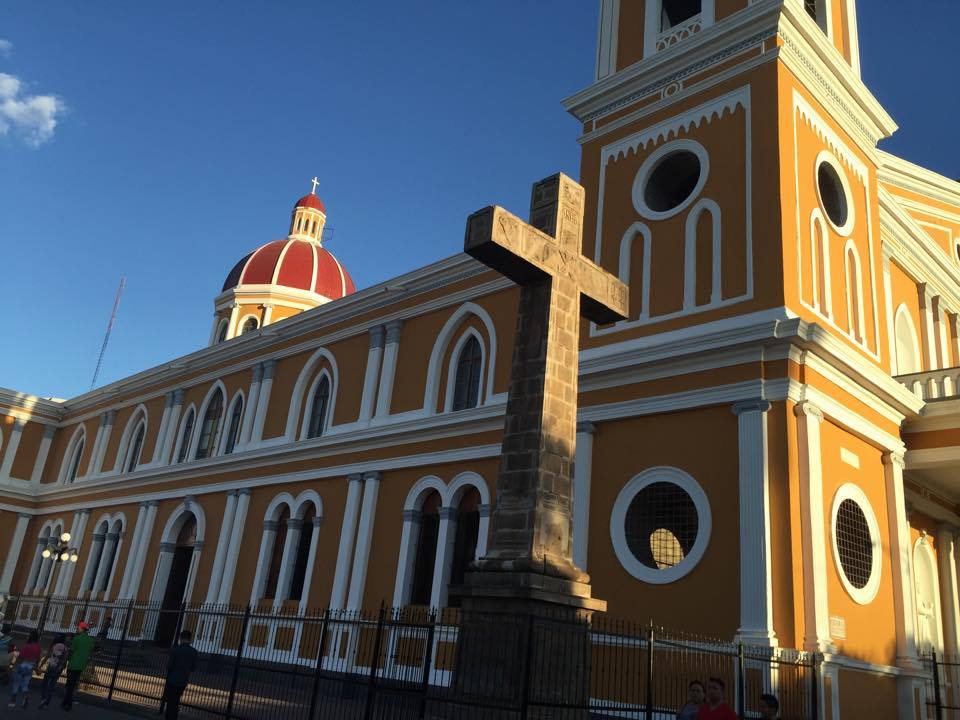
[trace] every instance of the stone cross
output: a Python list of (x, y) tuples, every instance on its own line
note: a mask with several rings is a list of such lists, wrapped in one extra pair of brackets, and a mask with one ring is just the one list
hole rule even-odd
[(316, 193), (317, 186), (319, 185), (319, 181), (317, 176), (316, 176), (311, 180), (312, 184), (312, 188), (311, 193), (315, 195)]
[(573, 565), (571, 553), (571, 494), (576, 435), (579, 335), (582, 315), (602, 325), (624, 319), (628, 312), (628, 290), (623, 282), (581, 255), (585, 189), (564, 174), (555, 175), (533, 185), (529, 225), (500, 207), (489, 207), (472, 214), (467, 221), (465, 252), (515, 281), (521, 288), (491, 543), (487, 555), (475, 564), (478, 571), (534, 573), (577, 583), (588, 583), (588, 577)]

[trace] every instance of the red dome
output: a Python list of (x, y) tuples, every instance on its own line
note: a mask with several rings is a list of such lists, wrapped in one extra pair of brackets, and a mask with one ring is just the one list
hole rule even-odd
[(311, 193), (300, 198), (296, 203), (295, 208), (304, 207), (312, 208), (326, 214), (325, 207), (319, 197)]
[(316, 243), (300, 240), (289, 239), (270, 242), (240, 260), (230, 272), (223, 286), (224, 291), (240, 285), (275, 285), (317, 293), (329, 299), (337, 299), (356, 292), (354, 283), (345, 269), (333, 255)]

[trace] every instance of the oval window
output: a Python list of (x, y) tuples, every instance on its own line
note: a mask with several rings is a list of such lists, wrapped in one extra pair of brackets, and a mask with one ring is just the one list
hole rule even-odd
[(849, 233), (853, 224), (852, 209), (849, 190), (844, 177), (836, 164), (829, 157), (827, 153), (822, 153), (817, 165), (816, 176), (817, 190), (821, 206), (827, 218), (837, 232), (845, 235)]
[(879, 528), (867, 498), (861, 489), (850, 482), (839, 488), (833, 501), (832, 520), (834, 559), (842, 585), (855, 602), (865, 605), (875, 599), (879, 586), (881, 563), (881, 544)]
[(702, 170), (699, 157), (693, 151), (681, 150), (672, 153), (661, 159), (650, 174), (645, 187), (643, 196), (646, 206), (656, 213), (668, 212), (680, 206), (692, 195), (698, 184)]

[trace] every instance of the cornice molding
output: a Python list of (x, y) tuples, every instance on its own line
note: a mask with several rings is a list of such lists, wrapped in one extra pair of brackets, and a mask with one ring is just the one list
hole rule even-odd
[(879, 181), (919, 194), (955, 207), (960, 213), (960, 183), (943, 175), (927, 169), (882, 150), (877, 150), (877, 158), (879, 163), (878, 174)]

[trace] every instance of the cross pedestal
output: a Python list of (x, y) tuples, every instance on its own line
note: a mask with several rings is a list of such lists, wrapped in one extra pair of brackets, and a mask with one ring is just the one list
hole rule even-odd
[(606, 603), (592, 597), (588, 575), (572, 563), (572, 483), (576, 436), (579, 334), (582, 315), (602, 325), (626, 318), (629, 294), (624, 283), (581, 255), (585, 192), (581, 186), (561, 173), (534, 184), (528, 224), (500, 207), (487, 207), (468, 218), (464, 251), (521, 285), (520, 299), (490, 545), (485, 557), (478, 559), (458, 592), (465, 612), (455, 690), (468, 695), (501, 694), (507, 702), (532, 688), (519, 680), (532, 670), (536, 675), (550, 678), (549, 702), (579, 705), (589, 676), (587, 623), (592, 612), (605, 610)]

